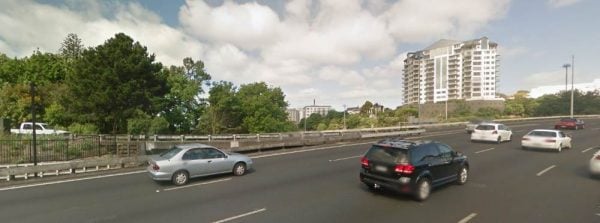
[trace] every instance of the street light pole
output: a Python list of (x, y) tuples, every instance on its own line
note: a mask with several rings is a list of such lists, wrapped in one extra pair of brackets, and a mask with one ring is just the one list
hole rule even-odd
[(573, 118), (574, 108), (574, 55), (572, 55), (572, 61), (571, 65), (572, 71), (572, 76), (571, 81), (572, 79), (571, 90), (571, 95), (570, 112), (570, 117)]
[(567, 64), (565, 64), (561, 67), (565, 68), (565, 92), (569, 91), (568, 90), (568, 68), (571, 67), (571, 64), (565, 63)]
[(343, 129), (345, 130), (347, 129), (346, 124), (346, 104), (344, 104), (343, 107), (344, 107), (343, 116)]
[[(36, 121), (35, 116), (36, 118), (35, 111), (35, 85), (32, 81), (30, 84), (31, 98), (31, 105), (32, 125), (32, 142), (33, 156), (33, 160), (34, 166), (37, 166), (37, 161), (36, 132)], [(37, 177), (37, 172), (36, 175)]]

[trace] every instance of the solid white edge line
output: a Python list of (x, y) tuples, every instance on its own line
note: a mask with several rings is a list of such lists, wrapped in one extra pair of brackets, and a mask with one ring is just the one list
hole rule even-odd
[(474, 153), (476, 154), (485, 152), (490, 151), (495, 149), (496, 148), (491, 148), (489, 149), (481, 150)]
[(174, 187), (163, 189), (163, 191), (169, 191), (181, 189), (197, 186), (207, 185), (210, 184), (222, 182), (231, 180), (233, 178), (226, 178), (224, 179), (223, 179), (211, 181), (195, 184), (193, 184), (182, 186)]
[(458, 223), (466, 223), (468, 222), (476, 216), (477, 216), (477, 213), (471, 213), (471, 214), (460, 220)]
[(548, 171), (556, 167), (556, 165), (553, 165), (543, 170), (538, 173), (537, 172), (537, 176), (541, 176), (542, 175)]
[(255, 214), (266, 211), (267, 209), (265, 208), (264, 208), (250, 212), (242, 214), (228, 218), (212, 222), (215, 223), (222, 223), (230, 221), (244, 217)]
[(279, 153), (269, 154), (263, 155), (253, 156), (249, 157), (253, 159), (265, 158), (269, 157), (286, 155), (291, 154), (307, 152), (323, 150), (339, 148), (348, 146), (352, 146), (369, 144), (373, 144), (375, 142), (364, 142), (366, 143), (348, 144), (335, 146), (327, 147), (316, 148), (303, 150), (294, 151)]
[(329, 160), (329, 162), (335, 162), (345, 160), (357, 158), (361, 157), (363, 155), (357, 155), (359, 156), (354, 156), (350, 157), (342, 158), (337, 159)]
[(0, 188), (0, 191), (5, 191), (17, 189), (27, 188), (40, 186), (44, 186), (58, 184), (72, 182), (88, 180), (105, 178), (117, 176), (131, 175), (134, 174), (144, 173), (147, 171), (145, 170), (139, 170), (141, 171), (136, 171), (124, 173), (113, 174), (97, 176), (81, 178), (57, 181), (42, 183), (28, 185), (14, 186), (4, 188)]
[(586, 149), (582, 151), (581, 152), (581, 153), (585, 153), (595, 148), (596, 147), (591, 147)]

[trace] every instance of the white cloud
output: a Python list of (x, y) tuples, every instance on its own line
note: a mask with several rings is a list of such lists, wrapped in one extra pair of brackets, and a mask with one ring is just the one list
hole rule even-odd
[(256, 2), (239, 4), (229, 1), (225, 1), (223, 5), (213, 8), (203, 1), (187, 1), (185, 5), (181, 7), (179, 18), (182, 25), (186, 31), (203, 40), (213, 43), (229, 43), (245, 49), (254, 49), (268, 45), (272, 43), (278, 39), (280, 23), (277, 14), (268, 7), (260, 5)]
[(520, 56), (529, 52), (529, 49), (525, 47), (521, 46), (511, 47), (503, 46), (499, 46), (498, 53), (503, 58), (511, 58)]
[(398, 1), (376, 0), (288, 0), (280, 11), (275, 11), (276, 7), (250, 2), (241, 3), (228, 0), (217, 6), (212, 6), (200, 0), (188, 0), (180, 8), (178, 16), (181, 27), (172, 27), (165, 24), (160, 16), (136, 3), (85, 1), (68, 0), (65, 4), (43, 4), (28, 0), (20, 1), (12, 0), (0, 2), (0, 51), (13, 56), (27, 56), (38, 47), (43, 51), (56, 52), (68, 33), (77, 33), (87, 47), (100, 44), (118, 32), (123, 32), (147, 47), (162, 63), (179, 65), (184, 57), (190, 56), (204, 61), (207, 70), (215, 80), (225, 80), (240, 84), (262, 81), (274, 86), (281, 86), (292, 106), (300, 107), (312, 102), (313, 97), (322, 105), (361, 104), (368, 100), (392, 107), (401, 103), (401, 75), (406, 52), (397, 53), (398, 45), (409, 43), (426, 43), (442, 38), (473, 38), (473, 34), (490, 22), (502, 18), (508, 8), (509, 0), (459, 0), (455, 1), (405, 0)]
[(348, 70), (337, 67), (328, 66), (323, 68), (319, 72), (319, 78), (323, 80), (336, 82), (343, 86), (358, 86), (366, 82), (365, 78), (357, 72), (352, 70)]
[(548, 0), (548, 5), (549, 5), (554, 8), (566, 7), (567, 6), (572, 5), (576, 3), (580, 2), (580, 0)]
[(470, 38), (473, 32), (480, 29), (490, 22), (503, 17), (506, 12), (507, 12), (510, 0), (464, 0), (446, 1), (424, 0), (406, 0), (397, 2), (381, 16), (387, 22), (389, 30), (397, 40), (409, 42), (429, 42), (433, 40), (450, 37), (455, 38)]

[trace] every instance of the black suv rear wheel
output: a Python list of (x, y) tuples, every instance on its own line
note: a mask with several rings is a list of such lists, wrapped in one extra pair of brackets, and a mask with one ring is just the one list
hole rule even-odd
[(414, 193), (414, 198), (418, 201), (422, 201), (426, 200), (429, 196), (431, 192), (431, 185), (430, 180), (426, 178), (423, 178), (418, 181), (415, 192)]

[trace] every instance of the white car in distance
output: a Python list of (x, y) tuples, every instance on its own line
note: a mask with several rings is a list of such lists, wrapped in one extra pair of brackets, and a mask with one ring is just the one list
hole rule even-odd
[(512, 141), (512, 130), (508, 127), (503, 124), (497, 123), (482, 123), (476, 127), (471, 135), (471, 141), (489, 141), (493, 142), (500, 143), (504, 141)]
[(561, 152), (563, 148), (572, 148), (572, 140), (570, 136), (561, 131), (557, 130), (539, 129), (534, 129), (522, 137), (521, 144), (523, 149), (533, 148), (544, 149), (552, 149)]

